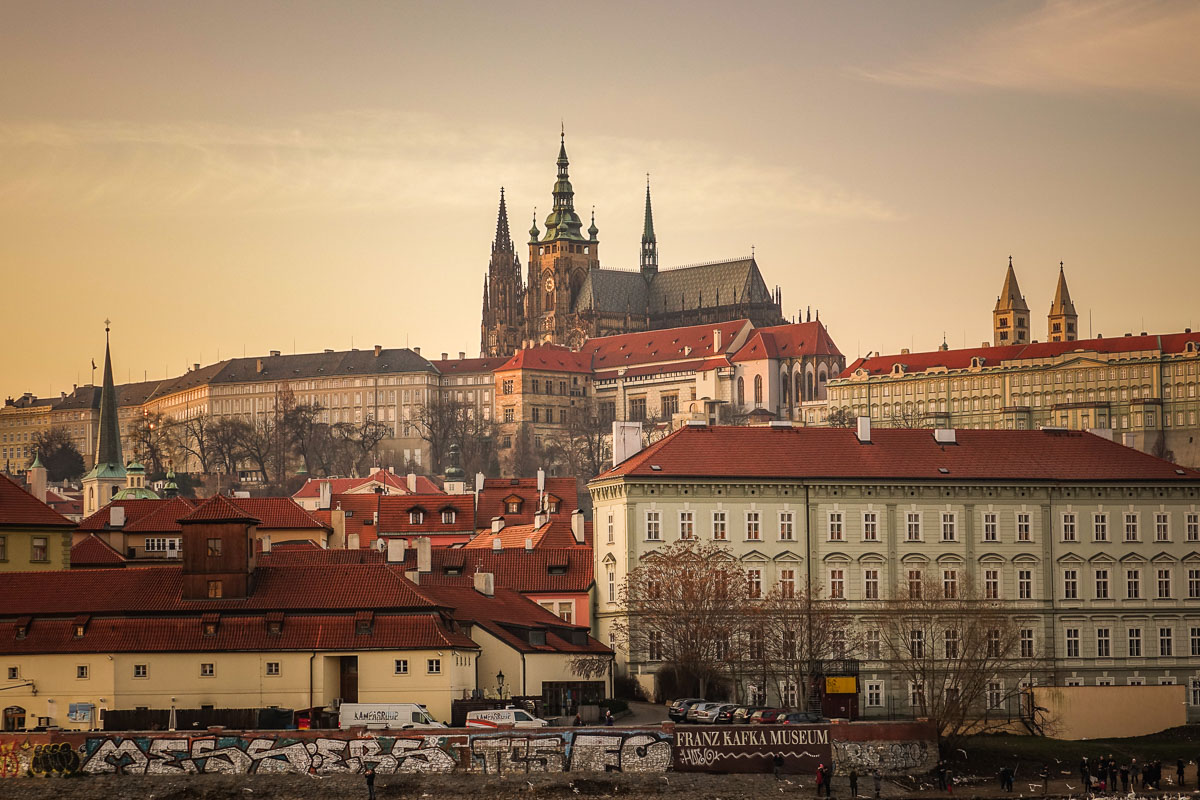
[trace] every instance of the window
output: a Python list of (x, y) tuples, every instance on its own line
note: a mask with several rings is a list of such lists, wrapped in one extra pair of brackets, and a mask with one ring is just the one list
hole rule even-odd
[(615, 534), (614, 513), (610, 511), (607, 515), (607, 543), (612, 545), (615, 541)]
[(1125, 542), (1131, 542), (1138, 541), (1138, 515), (1135, 513), (1125, 513), (1124, 520)]
[[(510, 395), (513, 393), (514, 385), (513, 379), (506, 379), (502, 381), (502, 394), (506, 395)], [(506, 419), (506, 421), (511, 421), (510, 419)]]
[(269, 677), (277, 677), (281, 675), (281, 662), (275, 661), (269, 661), (265, 663), (265, 675)]
[(646, 511), (645, 522), (645, 539), (652, 541), (661, 541), (661, 512), (656, 510)]
[(921, 660), (924, 656), (924, 631), (919, 629), (915, 629), (910, 631), (909, 645), (910, 657)]
[(1158, 542), (1165, 542), (1170, 541), (1169, 530), (1169, 514), (1165, 513), (1156, 513), (1155, 522), (1155, 540)]
[(1141, 599), (1140, 582), (1140, 570), (1136, 569), (1130, 569), (1126, 571), (1127, 585), (1127, 599)]
[(223, 581), (219, 580), (209, 580), (207, 583), (207, 597), (215, 599), (223, 597)]
[(1190, 627), (1190, 654), (1193, 656), (1200, 656), (1200, 627)]
[(48, 561), (48, 537), (34, 536), (31, 541), (31, 560), (37, 562)]
[(1062, 523), (1062, 540), (1065, 542), (1073, 542), (1077, 541), (1076, 534), (1076, 514), (1068, 512), (1063, 514)]
[(723, 541), (727, 539), (726, 511), (714, 511), (712, 517), (713, 539)]
[(921, 516), (919, 512), (909, 512), (907, 515), (907, 541), (921, 541)]
[(659, 661), (663, 660), (663, 639), (661, 631), (649, 631), (647, 635), (648, 645), (648, 660), (653, 661)]
[(560, 601), (557, 605), (557, 615), (565, 622), (569, 624), (573, 624), (574, 608), (574, 601)]
[(394, 659), (394, 675), (407, 675), (409, 672), (409, 664), (407, 659)]
[(1189, 568), (1187, 573), (1188, 577), (1188, 598), (1193, 599), (1200, 598), (1200, 569), (1194, 568)]
[(863, 512), (863, 541), (878, 541), (878, 513), (873, 511)]
[(694, 513), (691, 510), (679, 512), (679, 538), (689, 540), (695, 538), (694, 531)]
[(1111, 657), (1111, 641), (1109, 628), (1096, 628), (1096, 654), (1098, 658), (1106, 658)]
[(868, 707), (882, 707), (883, 681), (868, 681), (865, 683), (867, 700), (866, 702)]
[(1108, 515), (1105, 513), (1098, 513), (1093, 516), (1094, 530), (1094, 540), (1097, 542), (1108, 542)]
[[(1192, 512), (1186, 515), (1186, 540), (1191, 542), (1200, 541), (1200, 514)], [(0, 558), (4, 558), (1, 553)]]
[(173, 552), (179, 550), (179, 539), (160, 537), (147, 537), (145, 540), (145, 550), (147, 553), (156, 552)]
[(984, 574), (984, 591), (985, 599), (993, 600), (999, 599), (1000, 573), (999, 569), (985, 569)]
[(0, 562), (7, 561), (7, 536), (0, 536)]
[(200, 664), (200, 677), (215, 677), (215, 664), (210, 662), (204, 662)]
[(829, 512), (828, 519), (828, 537), (829, 541), (841, 541), (844, 539), (843, 530), (843, 514), (839, 511)]
[(148, 664), (133, 664), (133, 677), (136, 679), (141, 679), (148, 678)]
[(1034, 658), (1034, 633), (1033, 629), (1027, 628), (1021, 628), (1019, 635), (1020, 658)]
[(787, 598), (791, 598), (795, 596), (795, 570), (790, 568), (780, 569), (779, 578), (779, 592), (782, 597)]
[(923, 684), (910, 682), (909, 687), (909, 697), (910, 705), (915, 708), (924, 708), (925, 704), (925, 693)]
[(19, 680), (19, 672), (18, 667), (11, 666), (7, 668), (7, 672), (8, 680)]
[(642, 421), (646, 419), (646, 397), (632, 398), (629, 401), (629, 412), (628, 417), (630, 421)]
[(1171, 596), (1171, 568), (1159, 568), (1157, 571), (1157, 599), (1169, 599)]
[(1173, 629), (1170, 627), (1159, 627), (1159, 656), (1168, 657), (1173, 655)]
[(1003, 701), (1003, 691), (1002, 684), (998, 681), (988, 681), (986, 692), (987, 709), (997, 709), (1001, 708)]
[(1002, 654), (1001, 634), (999, 629), (988, 629), (986, 640), (986, 658), (1000, 658)]
[(781, 511), (779, 515), (779, 539), (782, 541), (794, 541), (794, 512), (790, 511)]
[(879, 660), (881, 657), (881, 633), (879, 629), (870, 629), (865, 632), (864, 641), (864, 647), (866, 658), (872, 660)]
[(952, 542), (956, 540), (956, 515), (951, 512), (945, 512), (941, 514), (942, 530), (942, 541), (947, 542)]
[(923, 573), (919, 570), (908, 570), (908, 594), (910, 599), (921, 599), (923, 595)]
[(512, 407), (505, 407), (503, 410), (503, 421), (506, 423), (511, 423), (515, 421), (515, 409)]
[(1031, 532), (1030, 515), (1027, 513), (1017, 513), (1017, 540), (1021, 542), (1027, 542), (1031, 541)]
[(222, 554), (222, 540), (219, 538), (207, 538), (207, 557), (220, 557)]
[(983, 535), (984, 541), (993, 542), (998, 541), (998, 534), (997, 515), (994, 513), (985, 513), (983, 516)]
[(1078, 571), (1075, 569), (1068, 569), (1064, 571), (1063, 595), (1065, 599), (1073, 600), (1078, 598)]
[(678, 395), (665, 395), (660, 398), (661, 410), (661, 414), (664, 419), (670, 420), (678, 411), (679, 404)]
[(763, 381), (761, 375), (756, 375), (754, 379), (754, 401), (756, 405), (761, 405), (763, 402)]
[(450, 524), (454, 523), (456, 515), (454, 510), (445, 510), (441, 512), (441, 520), (443, 524)]
[(77, 665), (76, 671), (76, 675), (77, 679), (89, 679), (89, 665)]
[(845, 599), (845, 573), (843, 568), (834, 568), (829, 570), (829, 597), (832, 599)]
[(958, 574), (956, 569), (947, 569), (943, 571), (943, 596), (947, 599), (953, 599), (958, 597), (958, 583), (957, 576)]
[(1142, 632), (1140, 628), (1130, 628), (1128, 631), (1128, 657), (1142, 657)]
[(427, 673), (433, 675), (437, 675), (441, 674), (441, 658), (431, 658), (427, 660)]
[(1080, 648), (1079, 641), (1080, 637), (1078, 628), (1067, 628), (1065, 632), (1065, 636), (1066, 658), (1079, 658), (1080, 652)]
[(876, 568), (869, 568), (864, 570), (863, 585), (863, 598), (869, 600), (879, 600), (879, 582), (880, 570)]
[(1094, 573), (1095, 579), (1095, 599), (1102, 600), (1109, 599), (1109, 570), (1106, 568), (1097, 568)]
[(762, 590), (761, 573), (761, 569), (754, 568), (746, 571), (747, 578), (748, 596), (751, 598), (757, 598), (761, 597)]
[(954, 660), (960, 658), (960, 633), (955, 629), (949, 629), (944, 632), (944, 647), (945, 659)]
[(746, 539), (756, 541), (761, 540), (760, 515), (759, 511), (748, 511), (745, 516), (746, 530)]
[(1190, 689), (1189, 692), (1189, 703), (1192, 705), (1200, 705), (1200, 677), (1192, 677), (1189, 682)]

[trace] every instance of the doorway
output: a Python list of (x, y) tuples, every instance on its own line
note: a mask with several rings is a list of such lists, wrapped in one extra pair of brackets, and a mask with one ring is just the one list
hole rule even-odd
[(340, 696), (343, 703), (358, 703), (358, 656), (340, 656)]

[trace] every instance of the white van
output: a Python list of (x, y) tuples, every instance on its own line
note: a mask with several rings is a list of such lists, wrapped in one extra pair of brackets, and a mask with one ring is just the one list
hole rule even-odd
[(445, 728), (446, 726), (434, 720), (423, 705), (407, 703), (343, 703), (339, 710), (339, 728), (362, 727), (375, 729)]
[(495, 728), (501, 725), (510, 725), (516, 728), (529, 728), (546, 727), (549, 723), (542, 719), (534, 717), (522, 709), (510, 707), (511, 708), (473, 711), (468, 712), (466, 719), (466, 727)]

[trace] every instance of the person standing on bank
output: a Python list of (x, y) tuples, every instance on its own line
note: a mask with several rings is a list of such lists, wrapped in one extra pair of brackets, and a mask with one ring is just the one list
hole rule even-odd
[(858, 797), (858, 775), (856, 767), (852, 767), (848, 777), (849, 777), (850, 794), (852, 799)]
[(882, 784), (881, 774), (878, 768), (876, 768), (873, 773), (874, 793), (874, 800), (880, 800), (881, 794), (881, 782)]
[(375, 775), (375, 771), (372, 767), (368, 766), (364, 773), (367, 790), (368, 800), (375, 800), (375, 791), (374, 787)]

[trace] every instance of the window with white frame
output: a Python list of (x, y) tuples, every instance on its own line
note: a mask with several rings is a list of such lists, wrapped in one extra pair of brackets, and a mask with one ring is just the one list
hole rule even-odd
[(1139, 536), (1138, 529), (1138, 515), (1136, 512), (1124, 513), (1124, 533), (1126, 542), (1133, 542), (1138, 541)]
[(1029, 513), (1017, 513), (1017, 540), (1021, 542), (1027, 542), (1031, 541), (1031, 517)]
[(1194, 657), (1200, 657), (1200, 627), (1194, 626), (1190, 628), (1190, 654)]
[(267, 661), (265, 664), (265, 675), (269, 677), (278, 677), (281, 673), (281, 662), (277, 661)]
[(694, 512), (689, 510), (679, 511), (679, 538), (685, 540), (690, 540), (695, 538), (694, 531)]
[(1062, 517), (1062, 540), (1065, 542), (1073, 542), (1077, 541), (1076, 534), (1076, 515), (1072, 512), (1065, 512)]
[(727, 519), (726, 512), (722, 510), (712, 512), (712, 534), (714, 540), (722, 541), (727, 540)]
[(746, 570), (747, 580), (748, 596), (752, 598), (760, 598), (762, 594), (762, 569), (754, 568)]
[(653, 661), (659, 661), (663, 660), (663, 638), (662, 631), (649, 631), (647, 634), (648, 656), (648, 660)]
[(942, 536), (942, 541), (947, 542), (951, 542), (956, 541), (957, 536), (956, 519), (956, 514), (952, 512), (944, 512), (941, 514)]
[(913, 682), (909, 682), (909, 698), (910, 706), (917, 709), (924, 708), (925, 702), (925, 693), (923, 684)]
[(454, 524), (456, 517), (456, 512), (452, 509), (448, 509), (441, 512), (441, 520), (443, 524)]
[(1004, 698), (1003, 686), (1000, 681), (989, 681), (987, 685), (986, 695), (987, 709), (1001, 709)]
[(1095, 633), (1096, 637), (1096, 654), (1097, 658), (1107, 658), (1111, 657), (1111, 644), (1110, 629), (1106, 627), (1096, 629)]
[(1170, 627), (1159, 627), (1159, 655), (1163, 657), (1169, 657), (1173, 655), (1173, 629)]
[(761, 525), (760, 512), (754, 510), (745, 512), (745, 539), (752, 541), (757, 541), (761, 540)]
[(612, 545), (615, 541), (615, 520), (613, 511), (607, 514), (607, 543)]
[(839, 511), (833, 511), (828, 513), (828, 537), (829, 541), (844, 541), (843, 518), (843, 513)]
[(615, 573), (615, 565), (610, 563), (606, 565), (606, 577), (608, 602), (616, 602)]
[[(883, 682), (878, 680), (874, 680), (865, 682), (866, 692), (866, 706), (875, 708), (882, 707), (883, 691)], [(1200, 687), (1200, 680), (1197, 680), (1197, 686)], [(1199, 687), (1196, 691), (1200, 691)]]
[(1193, 599), (1200, 598), (1200, 568), (1195, 568), (1189, 567), (1187, 572), (1188, 590), (1188, 598)]
[(1021, 628), (1019, 634), (1019, 647), (1020, 657), (1025, 658), (1034, 658), (1034, 630), (1030, 628)]
[(1075, 677), (1065, 678), (1065, 686), (1076, 687), (1084, 685), (1083, 683), (1083, 679)]
[(910, 629), (909, 646), (910, 657), (917, 659), (924, 659), (924, 631), (920, 629)]
[(1070, 568), (1072, 569), (1065, 569), (1063, 573), (1063, 595), (1064, 599), (1073, 600), (1078, 598), (1078, 569)]
[(84, 680), (89, 679), (90, 670), (88, 665), (77, 665), (76, 670), (76, 675), (77, 679)]
[(1140, 569), (1126, 569), (1127, 599), (1141, 599)]
[(1104, 600), (1109, 599), (1110, 595), (1109, 590), (1109, 568), (1096, 568), (1094, 571), (1094, 584), (1095, 588), (1094, 595), (1095, 599), (1100, 600)]
[(1099, 542), (1108, 542), (1108, 517), (1107, 513), (1096, 513), (1093, 517), (1094, 541)]
[(1127, 632), (1128, 647), (1127, 654), (1128, 657), (1142, 657), (1142, 630), (1139, 628), (1129, 628)]
[(407, 675), (409, 672), (409, 663), (407, 659), (394, 659), (394, 675)]
[(1192, 512), (1188, 512), (1185, 521), (1186, 540), (1190, 542), (1200, 541), (1200, 513)]
[(1155, 541), (1160, 542), (1166, 542), (1170, 541), (1169, 521), (1170, 517), (1168, 513), (1160, 513), (1155, 514)]
[(200, 665), (200, 677), (215, 677), (215, 664), (211, 662), (202, 662)]
[(923, 572), (918, 569), (910, 569), (907, 576), (908, 588), (908, 596), (912, 599), (921, 599), (923, 595)]
[(645, 515), (645, 539), (651, 541), (661, 541), (661, 512), (657, 510), (648, 510)]
[(864, 569), (863, 574), (863, 598), (866, 600), (879, 600), (880, 569), (873, 567), (869, 567)]
[(427, 660), (427, 673), (433, 675), (441, 674), (441, 658), (432, 658)]
[(1172, 595), (1172, 589), (1171, 585), (1172, 571), (1169, 567), (1165, 569), (1161, 567), (1157, 569), (1157, 599), (1169, 599)]
[(832, 599), (845, 599), (845, 572), (844, 568), (839, 567), (829, 569), (829, 597)]
[(881, 631), (878, 629), (868, 629), (864, 634), (864, 650), (866, 658), (870, 660), (879, 660), (881, 657)]
[(958, 573), (957, 569), (943, 569), (943, 596), (947, 599), (953, 599), (958, 597)]
[(1033, 574), (1031, 569), (1018, 569), (1017, 574), (1018, 599), (1032, 599)]
[(409, 520), (410, 524), (423, 524), (423, 511), (409, 511)]
[(906, 541), (921, 541), (921, 516), (919, 512), (908, 512), (906, 519)]
[(1192, 677), (1189, 681), (1189, 703), (1194, 706), (1200, 706), (1200, 677)]
[(960, 644), (961, 640), (959, 631), (956, 629), (948, 629), (944, 631), (944, 657), (949, 660), (957, 660), (960, 656)]
[(148, 664), (133, 664), (133, 678), (138, 679), (143, 679), (148, 677)]
[(1000, 570), (995, 568), (988, 568), (984, 570), (984, 593), (985, 599), (993, 600), (999, 599), (1000, 593)]
[(1067, 628), (1065, 631), (1065, 654), (1067, 658), (1079, 658), (1080, 654), (1080, 628)]
[(784, 568), (779, 571), (779, 576), (778, 583), (780, 596), (784, 598), (792, 598), (795, 596), (796, 572), (794, 568)]
[(863, 513), (863, 541), (879, 541), (878, 528), (878, 512), (872, 511), (867, 511)]
[(998, 541), (998, 529), (997, 514), (992, 512), (988, 512), (983, 514), (983, 540), (989, 542), (994, 542)]
[(999, 629), (992, 628), (987, 631), (986, 644), (986, 656), (989, 658), (1000, 658), (1002, 655), (1001, 633)]
[(847, 643), (846, 630), (838, 628), (831, 631), (831, 647), (833, 658), (838, 659), (845, 659), (847, 655)]
[(158, 537), (147, 537), (145, 540), (145, 550), (147, 553), (156, 552), (177, 552), (180, 548), (180, 540), (176, 538)]
[(794, 512), (789, 510), (779, 511), (779, 539), (782, 541), (794, 541), (795, 537), (794, 532)]

